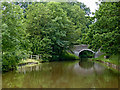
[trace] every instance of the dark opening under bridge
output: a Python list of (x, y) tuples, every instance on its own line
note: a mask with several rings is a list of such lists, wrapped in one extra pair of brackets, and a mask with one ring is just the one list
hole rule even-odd
[(88, 45), (74, 45), (72, 49), (71, 47), (71, 51), (69, 50), (68, 52), (75, 54), (77, 56), (79, 56), (81, 52), (85, 51), (89, 51), (93, 53), (94, 53), (94, 58), (96, 58), (101, 55), (103, 54), (100, 52), (100, 49), (96, 52), (90, 49), (88, 49)]

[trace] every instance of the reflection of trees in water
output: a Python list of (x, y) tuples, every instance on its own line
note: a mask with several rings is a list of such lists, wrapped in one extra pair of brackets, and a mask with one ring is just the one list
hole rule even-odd
[(94, 62), (86, 61), (80, 61), (79, 63), (80, 67), (85, 68), (90, 68), (94, 66)]
[(73, 70), (76, 74), (84, 75), (84, 76), (92, 74), (99, 74), (103, 72), (105, 68), (102, 66), (100, 64), (88, 61), (80, 61), (80, 62), (74, 65)]
[[(97, 63), (95, 63), (86, 68), (87, 63), (84, 67), (85, 62), (84, 61), (82, 62), (72, 64), (73, 62), (70, 63), (66, 62), (54, 62), (47, 64), (42, 64), (42, 65), (31, 68), (27, 68), (26, 71), (25, 75), (23, 71), (23, 73), (10, 72), (3, 75), (3, 87), (7, 87), (26, 88), (51, 88), (49, 87), (53, 88), (57, 87), (58, 88), (62, 88), (66, 87), (68, 88), (73, 87), (84, 88), (82, 87), (91, 88), (95, 87), (97, 88), (118, 87), (118, 81), (115, 73), (114, 75), (113, 72), (107, 69), (104, 69), (104, 66), (101, 65)], [(28, 70), (30, 70), (33, 69), (33, 71), (29, 71), (28, 73)], [(84, 66), (82, 66), (78, 64), (82, 64)], [(69, 69), (68, 67), (69, 65)]]

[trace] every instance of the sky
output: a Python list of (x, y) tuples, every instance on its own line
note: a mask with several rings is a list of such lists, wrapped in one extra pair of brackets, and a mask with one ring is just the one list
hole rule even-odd
[[(87, 7), (89, 7), (91, 11), (91, 12), (95, 12), (96, 9), (98, 9), (98, 5), (97, 6), (95, 2), (98, 2), (99, 0), (77, 0), (77, 1), (84, 3)], [(47, 0), (22, 0), (22, 1), (47, 1)], [(8, 0), (8, 1), (16, 1), (16, 0)], [(61, 0), (55, 0), (55, 1), (61, 1)], [(62, 1), (68, 1), (68, 0), (62, 0)], [(52, 0), (48, 0), (48, 1), (52, 1)], [(20, 1), (20, 0), (17, 1)], [(74, 0), (73, 0), (74, 1)], [(76, 1), (76, 0), (75, 1)]]
[(95, 2), (98, 2), (98, 0), (78, 0), (76, 1), (82, 2), (88, 7), (90, 8), (91, 12), (95, 12), (96, 9), (98, 9), (98, 7)]

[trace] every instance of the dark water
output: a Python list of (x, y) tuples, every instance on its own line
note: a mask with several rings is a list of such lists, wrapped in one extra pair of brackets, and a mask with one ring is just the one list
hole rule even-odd
[(118, 88), (118, 74), (115, 73), (111, 70), (107, 68), (106, 68), (100, 64), (92, 62), (88, 62), (70, 61), (63, 61), (61, 62), (56, 62), (44, 63), (40, 65), (28, 68), (19, 68), (17, 72), (16, 71), (12, 72), (9, 72), (2, 75), (3, 82), (2, 83), (2, 87), (5, 88)]

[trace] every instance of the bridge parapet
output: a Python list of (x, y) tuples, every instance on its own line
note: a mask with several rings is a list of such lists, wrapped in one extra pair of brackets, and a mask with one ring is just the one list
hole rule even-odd
[(95, 58), (103, 54), (100, 52), (100, 48), (97, 52), (92, 51), (94, 50), (88, 49), (88, 45), (74, 45), (73, 49), (72, 47), (71, 49), (73, 53), (77, 56), (79, 56), (79, 53), (86, 50), (89, 51), (93, 52), (95, 54)]
[(88, 45), (74, 45), (74, 47), (72, 49), (73, 53), (75, 51), (81, 51), (83, 49), (88, 49)]

